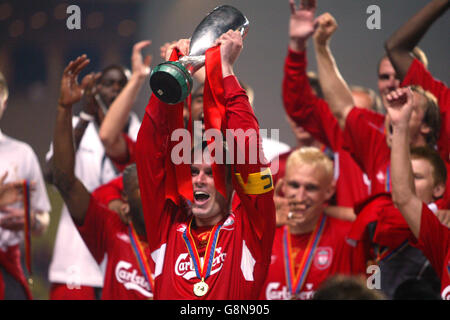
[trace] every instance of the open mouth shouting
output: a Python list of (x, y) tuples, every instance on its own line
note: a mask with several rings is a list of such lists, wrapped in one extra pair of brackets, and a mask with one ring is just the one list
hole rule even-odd
[(208, 203), (208, 202), (210, 198), (210, 194), (207, 192), (203, 190), (197, 190), (195, 191), (194, 192), (194, 205), (199, 206), (203, 206)]

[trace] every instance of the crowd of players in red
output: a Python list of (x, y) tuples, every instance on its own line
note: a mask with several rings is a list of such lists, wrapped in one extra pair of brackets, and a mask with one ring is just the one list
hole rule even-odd
[[(89, 65), (89, 58), (83, 55), (70, 62), (63, 73), (54, 132), (51, 181), (58, 189), (85, 244), (98, 265), (107, 255), (101, 299), (304, 299), (322, 298), (359, 299), (434, 298), (450, 299), (450, 178), (450, 92), (447, 86), (434, 78), (427, 69), (427, 58), (416, 46), (428, 29), (448, 9), (449, 1), (433, 0), (410, 19), (385, 42), (386, 54), (380, 61), (377, 72), (381, 103), (371, 91), (349, 87), (339, 72), (329, 46), (331, 36), (337, 29), (337, 23), (329, 13), (315, 17), (316, 1), (302, 1), (299, 8), (290, 0), (289, 47), (284, 64), (282, 91), (284, 107), (299, 146), (268, 161), (258, 158), (255, 164), (246, 150), (264, 151), (258, 122), (251, 106), (251, 90), (235, 77), (233, 66), (243, 48), (241, 33), (231, 30), (223, 34), (206, 54), (206, 67), (196, 76), (201, 84), (187, 101), (176, 105), (166, 105), (154, 95), (150, 97), (136, 142), (124, 132), (134, 101), (149, 72), (151, 59), (142, 59), (141, 50), (151, 42), (138, 42), (133, 49), (133, 74), (127, 83), (119, 66), (99, 75), (90, 74), (78, 82), (78, 74)], [(72, 106), (83, 98), (95, 105), (94, 94), (109, 87), (118, 87), (115, 99), (101, 117), (96, 116), (99, 108), (86, 109), (79, 123), (98, 122), (100, 138), (107, 154), (121, 175), (92, 191), (75, 172), (75, 161), (79, 142), (83, 134), (73, 128)], [(190, 129), (192, 120), (203, 120), (204, 129), (251, 131), (244, 142), (226, 145), (213, 141), (204, 141), (201, 154), (224, 152), (232, 156), (229, 164), (211, 163), (188, 149), (187, 163), (174, 164), (171, 157), (175, 144), (170, 135), (177, 129)], [(95, 296), (89, 287), (69, 288), (63, 283), (53, 283), (51, 295), (53, 299), (89, 299)], [(166, 60), (175, 60), (188, 53), (189, 40), (184, 39), (164, 46), (161, 51)], [(313, 39), (318, 68), (316, 77), (307, 72), (306, 44), (309, 38)], [(19, 187), (3, 183), (0, 187), (0, 208), (10, 200), (6, 195)], [(377, 266), (379, 271), (372, 290), (368, 282), (370, 266)], [(17, 279), (26, 289), (26, 282), (19, 264)], [(5, 286), (0, 284), (0, 297), (5, 297)], [(235, 159), (243, 154), (246, 160), (243, 164)]]

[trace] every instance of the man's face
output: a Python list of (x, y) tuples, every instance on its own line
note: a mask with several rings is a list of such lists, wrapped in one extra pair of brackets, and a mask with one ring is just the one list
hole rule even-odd
[(382, 59), (379, 66), (378, 75), (378, 88), (383, 104), (386, 105), (386, 95), (391, 91), (397, 89), (400, 85), (400, 81), (397, 77), (395, 70), (390, 61), (387, 57)]
[(292, 219), (288, 219), (288, 224), (299, 225), (308, 225), (315, 221), (324, 208), (325, 203), (331, 198), (334, 193), (334, 184), (321, 166), (317, 166), (300, 163), (288, 166), (285, 176), (285, 182), (283, 187), (283, 191), (288, 201), (290, 211), (293, 215)]
[[(414, 101), (414, 106), (409, 123), (409, 130), (410, 140), (413, 145), (417, 140), (421, 134), (425, 135), (429, 129), (426, 125), (422, 123), (425, 113), (427, 100), (422, 94), (413, 91)], [(392, 130), (391, 119), (388, 113), (385, 118), (386, 138), (387, 143), (389, 147), (391, 147), (392, 139)]]
[(428, 204), (434, 201), (434, 197), (435, 198), (441, 197), (444, 190), (445, 186), (436, 187), (433, 175), (433, 168), (428, 160), (418, 158), (411, 161), (416, 193), (417, 197), (425, 203)]
[(311, 134), (302, 127), (297, 125), (290, 117), (286, 117), (288, 122), (290, 125), (299, 146), (310, 146), (314, 143), (314, 139)]
[(119, 94), (126, 84), (127, 83), (127, 79), (123, 73), (123, 72), (118, 69), (110, 69), (103, 75), (99, 84), (97, 85), (97, 89), (101, 97), (107, 108), (108, 108), (114, 100)]
[(211, 165), (203, 163), (199, 164), (191, 164), (191, 172), (194, 196), (192, 207), (192, 212), (196, 218), (199, 218), (206, 222), (215, 220), (220, 215), (227, 212), (228, 208), (228, 202), (215, 188), (212, 169)]

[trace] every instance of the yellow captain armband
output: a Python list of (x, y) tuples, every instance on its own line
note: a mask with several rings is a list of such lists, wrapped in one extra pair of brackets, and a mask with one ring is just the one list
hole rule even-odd
[(263, 172), (252, 173), (248, 175), (247, 183), (244, 182), (240, 173), (235, 173), (237, 180), (242, 187), (245, 193), (250, 195), (254, 195), (263, 194), (273, 190), (273, 183), (272, 176), (270, 168), (266, 168)]

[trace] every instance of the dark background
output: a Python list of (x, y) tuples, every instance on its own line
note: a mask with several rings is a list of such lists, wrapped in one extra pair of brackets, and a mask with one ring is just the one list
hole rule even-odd
[[(144, 53), (153, 55), (153, 66), (163, 61), (159, 57), (159, 47), (168, 41), (189, 37), (202, 18), (215, 7), (222, 4), (230, 4), (242, 11), (250, 21), (250, 30), (244, 42), (244, 49), (234, 69), (238, 77), (252, 86), (256, 94), (254, 105), (261, 128), (280, 128), (280, 140), (293, 146), (294, 138), (285, 120), (281, 102), (281, 82), (284, 59), (287, 51), (289, 10), (288, 0), (230, 0), (225, 2), (209, 0), (168, 0), (146, 1), (130, 0), (38, 1), (0, 1), (0, 68), (9, 82), (10, 96), (7, 109), (0, 123), (0, 127), (3, 133), (24, 141), (32, 146), (42, 165), (52, 137), (56, 105), (61, 74), (68, 61), (83, 53), (87, 54), (91, 60), (86, 72), (97, 71), (111, 63), (120, 63), (130, 67), (131, 46), (136, 42), (145, 39), (151, 39), (153, 43)], [(318, 2), (318, 14), (328, 11), (334, 15), (340, 26), (331, 43), (333, 52), (342, 74), (348, 83), (362, 85), (376, 90), (376, 66), (384, 51), (383, 42), (411, 16), (430, 1), (423, 0), (372, 0), (323, 0)], [(450, 45), (449, 40), (450, 20), (447, 13), (433, 25), (420, 44), (428, 56), (430, 70), (434, 76), (448, 83), (450, 63), (449, 59)], [(50, 230), (45, 237), (34, 239), (34, 252), (35, 284), (33, 291), (37, 299), (46, 299), (48, 288), (46, 276), (59, 216), (60, 199), (52, 188), (48, 188), (53, 208)], [(68, 30), (66, 26), (66, 7), (75, 4), (81, 8), (81, 30)], [(366, 13), (367, 6), (377, 4), (381, 10), (381, 30), (369, 30), (366, 26), (366, 21), (370, 15)], [(150, 92), (149, 86), (145, 83), (135, 107), (136, 114), (142, 117)], [(309, 70), (316, 69), (311, 42), (309, 48)]]

